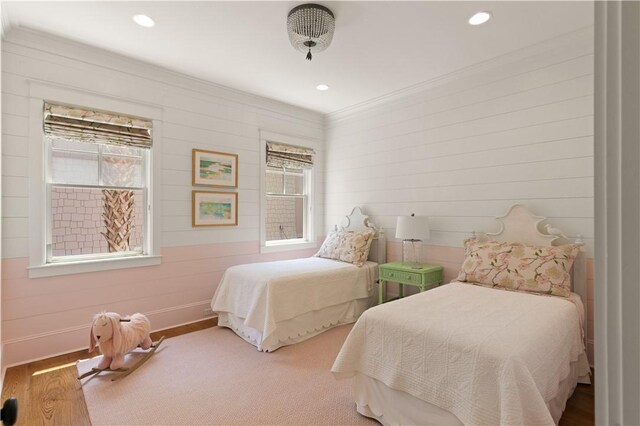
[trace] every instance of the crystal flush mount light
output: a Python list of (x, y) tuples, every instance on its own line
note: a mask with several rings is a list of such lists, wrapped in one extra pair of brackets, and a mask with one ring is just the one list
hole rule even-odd
[(290, 41), (293, 47), (302, 52), (307, 52), (306, 59), (311, 60), (312, 54), (325, 50), (330, 44), (332, 40), (335, 27), (335, 18), (331, 10), (321, 5), (309, 3), (297, 6), (289, 12), (287, 20), (287, 28)]

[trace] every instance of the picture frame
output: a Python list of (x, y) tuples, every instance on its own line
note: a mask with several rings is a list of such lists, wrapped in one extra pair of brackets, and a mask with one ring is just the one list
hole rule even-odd
[(223, 226), (237, 226), (238, 222), (238, 194), (234, 192), (208, 191), (202, 191), (192, 190), (192, 227)]
[(192, 149), (192, 186), (199, 186), (222, 187), (236, 188), (238, 184), (238, 155), (236, 154), (196, 149)]

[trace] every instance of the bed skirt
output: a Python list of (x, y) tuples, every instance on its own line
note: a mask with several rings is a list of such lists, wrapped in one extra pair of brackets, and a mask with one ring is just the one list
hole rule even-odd
[[(385, 426), (411, 424), (422, 425), (455, 426), (464, 425), (454, 414), (407, 393), (387, 387), (384, 383), (360, 373), (356, 373), (354, 382), (356, 402), (356, 408), (359, 413), (367, 417), (373, 418)], [(577, 383), (590, 383), (589, 376), (578, 377), (579, 360), (571, 363), (569, 376), (560, 382), (558, 392), (555, 398), (546, 403), (556, 424), (558, 423), (566, 406), (566, 402), (574, 392)]]
[(255, 346), (259, 351), (271, 352), (281, 347), (304, 341), (329, 329), (344, 324), (354, 323), (366, 309), (370, 306), (371, 298), (363, 298), (305, 313), (289, 320), (278, 322), (275, 333), (263, 339), (262, 332), (254, 328), (244, 325), (245, 319), (226, 312), (219, 312), (218, 325), (229, 328), (249, 343)]

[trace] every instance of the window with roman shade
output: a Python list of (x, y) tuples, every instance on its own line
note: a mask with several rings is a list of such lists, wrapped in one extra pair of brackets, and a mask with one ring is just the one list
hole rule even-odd
[(309, 237), (310, 197), (312, 188), (311, 181), (311, 172), (313, 168), (315, 151), (309, 148), (276, 142), (266, 141), (266, 216), (266, 244), (280, 244), (298, 241), (307, 241)]
[(144, 148), (152, 148), (152, 138), (151, 134), (152, 126), (151, 121), (132, 117), (119, 115), (74, 107), (45, 103), (44, 110), (44, 125), (45, 135), (82, 142), (130, 146)]
[(149, 179), (150, 153), (153, 144), (151, 120), (79, 107), (44, 103), (44, 139), (46, 151), (47, 211), (47, 240), (46, 245), (47, 263), (74, 261), (95, 258), (144, 255), (148, 252)]
[(267, 160), (267, 165), (274, 168), (283, 167), (291, 169), (303, 170), (313, 168), (313, 159), (315, 154), (314, 150), (309, 148), (274, 142), (267, 142)]

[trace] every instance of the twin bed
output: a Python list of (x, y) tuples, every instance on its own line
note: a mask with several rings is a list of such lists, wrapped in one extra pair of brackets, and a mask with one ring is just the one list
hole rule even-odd
[[(375, 265), (368, 263), (360, 269), (346, 263), (341, 269), (352, 271), (346, 280), (338, 284), (336, 269), (323, 264), (329, 260), (315, 258), (259, 267), (240, 285), (241, 293), (252, 295), (223, 306), (229, 311), (220, 313), (222, 322), (259, 349), (270, 350), (308, 338), (332, 326), (357, 320), (335, 361), (332, 371), (337, 378), (354, 378), (356, 410), (384, 424), (458, 425), (463, 424), (557, 424), (577, 382), (588, 383), (590, 370), (584, 347), (584, 308), (580, 297), (587, 297), (584, 263), (579, 245), (554, 247), (562, 240), (560, 236), (539, 233), (538, 226), (543, 218), (534, 216), (525, 207), (516, 205), (501, 219), (502, 229), (499, 233), (477, 235), (467, 246), (465, 263), (458, 278), (465, 282), (453, 282), (432, 290), (368, 309)], [(526, 269), (534, 261), (536, 282), (506, 280), (512, 270), (495, 272), (487, 286), (485, 271), (506, 265), (511, 256), (521, 256), (515, 268)], [(562, 266), (571, 267), (571, 290), (562, 286)], [(494, 250), (484, 259), (475, 247), (487, 247), (486, 241)], [(354, 283), (348, 295), (333, 291), (348, 282)], [(519, 253), (523, 243), (532, 249), (531, 255)], [(294, 276), (288, 276), (280, 267), (290, 268)], [(542, 290), (534, 288), (541, 282), (548, 287)], [(214, 300), (224, 291), (221, 285)]]
[(377, 264), (385, 262), (386, 244), (383, 231), (379, 229), (356, 207), (345, 219), (345, 224), (336, 228), (332, 235), (343, 233), (371, 234), (370, 248), (364, 256), (369, 259), (360, 266), (338, 260), (319, 257), (240, 265), (229, 268), (225, 273), (211, 303), (212, 310), (218, 313), (218, 325), (227, 327), (261, 351), (273, 351), (281, 347), (305, 340), (333, 327), (354, 322), (372, 305), (374, 287), (377, 280)]

